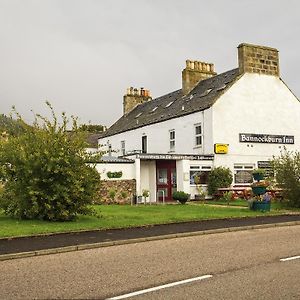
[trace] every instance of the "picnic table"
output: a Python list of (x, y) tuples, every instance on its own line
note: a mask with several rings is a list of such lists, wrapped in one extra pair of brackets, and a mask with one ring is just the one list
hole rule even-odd
[(232, 199), (236, 198), (240, 198), (249, 199), (251, 196), (251, 187), (249, 186), (246, 187), (244, 186), (240, 187), (237, 187), (221, 188), (218, 189), (217, 197), (221, 197), (227, 192), (232, 192)]

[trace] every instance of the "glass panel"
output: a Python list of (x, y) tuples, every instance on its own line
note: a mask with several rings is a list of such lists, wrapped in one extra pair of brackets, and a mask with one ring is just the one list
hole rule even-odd
[(176, 170), (177, 169), (172, 169), (171, 172), (171, 185), (174, 187), (178, 186), (177, 185)]
[(197, 135), (201, 134), (201, 125), (195, 127), (196, 132), (196, 136)]
[(252, 171), (244, 170), (237, 170), (234, 176), (235, 183), (251, 183), (253, 182)]
[(206, 184), (208, 183), (209, 171), (190, 171), (190, 184)]
[(157, 183), (160, 184), (168, 184), (167, 171), (167, 169), (158, 169), (157, 174)]
[(201, 136), (197, 136), (196, 139), (196, 145), (201, 145), (202, 143), (202, 137)]

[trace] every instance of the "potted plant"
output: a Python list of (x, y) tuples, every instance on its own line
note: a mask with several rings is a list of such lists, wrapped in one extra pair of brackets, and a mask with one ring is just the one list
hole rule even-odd
[(264, 169), (256, 168), (258, 169), (254, 169), (252, 173), (253, 177), (254, 180), (259, 181), (264, 179), (265, 174), (265, 170)]
[(173, 199), (178, 201), (182, 204), (185, 204), (188, 200), (190, 196), (189, 194), (184, 192), (185, 191), (174, 191), (172, 195)]
[(144, 189), (142, 192), (142, 196), (144, 197), (144, 202), (146, 205), (146, 200), (149, 196), (150, 194), (149, 190)]
[(251, 186), (252, 190), (254, 195), (262, 195), (266, 193), (266, 190), (268, 186), (269, 185), (267, 181), (256, 181), (258, 182), (254, 182)]

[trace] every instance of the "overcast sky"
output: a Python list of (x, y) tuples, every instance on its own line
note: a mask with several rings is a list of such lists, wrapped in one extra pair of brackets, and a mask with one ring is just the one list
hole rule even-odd
[(156, 97), (181, 88), (181, 71), (185, 66), (185, 59), (199, 60), (214, 63), (216, 72), (220, 73), (237, 67), (237, 46), (244, 42), (276, 47), (279, 51), (281, 76), (295, 94), (300, 97), (299, 73), (300, 65), (300, 35), (299, 0), (280, 1), (272, 0), (135, 0), (0, 0), (0, 113), (8, 114), (13, 104), (28, 122), (33, 120), (31, 110), (47, 115), (45, 100), (49, 100), (58, 113), (64, 111), (69, 115), (77, 115), (82, 123), (110, 125), (122, 115), (122, 102), (126, 88), (130, 86), (147, 88)]

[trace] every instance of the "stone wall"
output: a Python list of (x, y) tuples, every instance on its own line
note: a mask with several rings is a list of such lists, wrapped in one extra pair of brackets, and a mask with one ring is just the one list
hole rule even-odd
[[(135, 194), (136, 188), (136, 182), (133, 178), (132, 180), (101, 180), (100, 187), (100, 189), (98, 199), (95, 200), (95, 203), (112, 204), (112, 203), (123, 204), (130, 204), (133, 196)], [(113, 191), (115, 192), (115, 196), (114, 198), (112, 197)]]
[(239, 69), (241, 74), (246, 72), (264, 74), (268, 75), (279, 76), (279, 61), (278, 50), (274, 48), (267, 47), (248, 44), (243, 43), (238, 46), (238, 51)]

